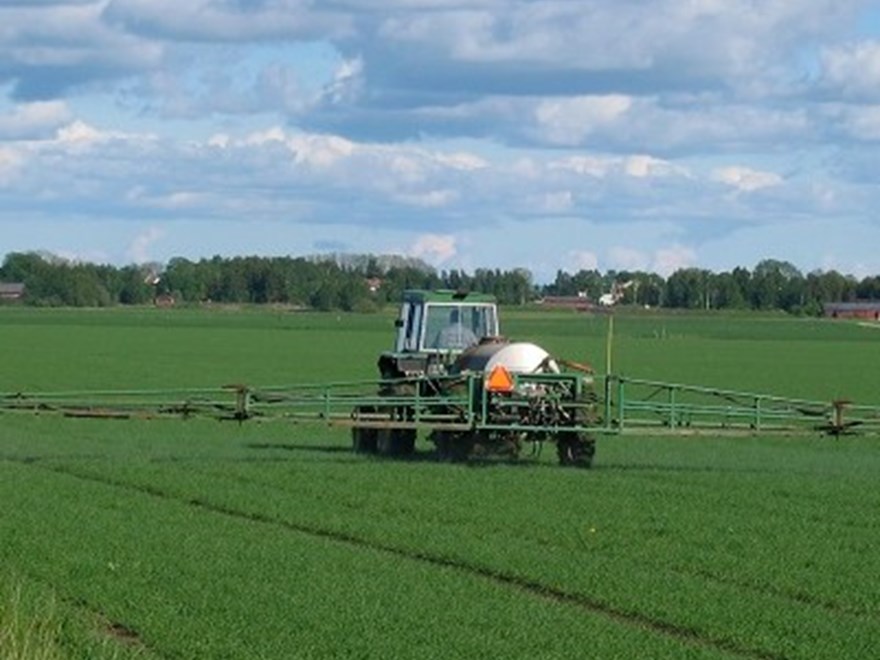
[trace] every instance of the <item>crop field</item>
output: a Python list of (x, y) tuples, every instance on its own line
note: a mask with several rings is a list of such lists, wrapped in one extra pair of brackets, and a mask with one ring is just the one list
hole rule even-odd
[[(602, 437), (593, 470), (560, 469), (551, 446), (516, 463), (495, 461), (455, 464), (436, 460), (429, 444), (420, 438), (414, 460), (398, 461), (353, 455), (347, 430), (277, 421), (220, 422), (208, 419), (73, 420), (52, 414), (0, 413), (0, 658), (582, 658), (876, 658), (880, 626), (880, 438), (866, 436)], [(377, 354), (392, 344), (392, 316), (315, 314), (276, 309), (60, 310), (1, 308), (0, 313), (0, 392), (217, 386), (235, 382), (265, 385), (372, 378)], [(844, 398), (880, 404), (880, 328), (779, 316), (639, 314), (615, 318), (614, 369), (626, 375), (825, 400)], [(606, 319), (576, 314), (502, 310), (505, 334), (538, 343), (554, 354), (604, 368)]]

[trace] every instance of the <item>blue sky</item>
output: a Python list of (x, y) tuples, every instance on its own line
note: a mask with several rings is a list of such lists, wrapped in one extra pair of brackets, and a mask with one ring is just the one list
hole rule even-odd
[(805, 271), (834, 268), (860, 277), (880, 271), (880, 8), (864, 0), (263, 0), (0, 0), (0, 252), (41, 249), (78, 259), (119, 264), (221, 254), (299, 255), (325, 251), (397, 253), (421, 257), (439, 268), (526, 267), (544, 282), (559, 269), (645, 269), (667, 274), (682, 266), (730, 269), (769, 257), (789, 260)]

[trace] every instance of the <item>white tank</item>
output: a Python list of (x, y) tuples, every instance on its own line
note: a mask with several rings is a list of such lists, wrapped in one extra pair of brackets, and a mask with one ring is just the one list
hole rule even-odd
[(545, 350), (534, 344), (526, 342), (507, 343), (503, 342), (490, 342), (473, 347), (462, 353), (457, 362), (460, 371), (474, 371), (481, 370), (489, 374), (496, 365), (502, 365), (512, 373), (559, 373), (559, 368), (557, 364)]

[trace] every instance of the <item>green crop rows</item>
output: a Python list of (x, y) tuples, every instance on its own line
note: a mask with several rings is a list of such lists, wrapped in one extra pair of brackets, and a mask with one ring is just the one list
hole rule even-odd
[[(46, 650), (42, 657), (243, 658), (709, 657), (800, 658), (872, 657), (880, 634), (880, 440), (868, 437), (602, 438), (593, 471), (559, 469), (549, 451), (519, 463), (448, 464), (434, 460), (425, 442), (412, 462), (381, 461), (350, 454), (346, 432), (318, 426), (206, 420), (73, 420), (51, 415), (0, 415), (0, 624)], [(217, 385), (238, 382), (264, 385), (372, 377), (376, 354), (391, 343), (391, 317), (322, 315), (256, 310), (65, 311), (0, 309), (1, 391)], [(615, 365), (628, 375), (829, 400), (839, 396), (880, 404), (880, 330), (855, 325), (753, 316), (645, 316), (615, 319)], [(506, 334), (538, 342), (559, 355), (603, 366), (606, 319), (578, 315), (519, 312), (506, 318)], [(0, 633), (0, 657), (35, 657), (18, 653)]]

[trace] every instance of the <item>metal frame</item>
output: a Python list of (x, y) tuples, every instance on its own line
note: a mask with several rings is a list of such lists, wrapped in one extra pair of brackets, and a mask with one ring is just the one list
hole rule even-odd
[[(72, 417), (131, 418), (204, 416), (242, 421), (252, 418), (284, 420), (370, 428), (428, 429), (459, 431), (506, 431), (541, 434), (570, 430), (602, 435), (635, 432), (645, 435), (706, 432), (716, 434), (799, 433), (880, 433), (880, 406), (857, 405), (841, 400), (824, 402), (739, 391), (631, 378), (618, 375), (599, 376), (596, 401), (586, 401), (584, 389), (589, 384), (582, 373), (566, 372), (559, 374), (513, 374), (515, 391), (507, 394), (486, 391), (482, 373), (427, 378), (421, 377), (383, 381), (363, 381), (253, 388), (242, 384), (206, 389), (79, 391), (35, 393), (0, 393), (0, 412), (37, 414), (56, 413)], [(535, 425), (516, 420), (496, 421), (506, 411), (520, 411), (551, 396), (569, 418), (556, 425)], [(588, 408), (595, 413), (588, 424), (572, 424), (577, 408)], [(425, 395), (421, 390), (440, 387), (450, 393)], [(397, 413), (402, 407), (412, 412), (407, 419), (399, 419)], [(380, 395), (379, 391), (412, 393)]]
[(604, 423), (621, 431), (655, 432), (660, 430), (681, 432), (696, 431), (764, 433), (775, 432), (825, 432), (834, 436), (857, 430), (862, 433), (880, 433), (880, 406), (856, 405), (844, 400), (825, 402), (750, 392), (664, 382), (611, 375), (605, 378), (604, 395)]

